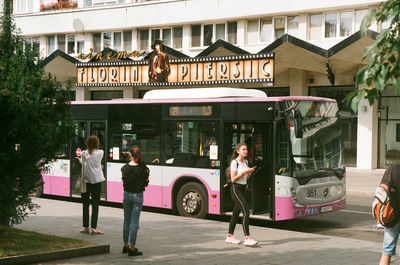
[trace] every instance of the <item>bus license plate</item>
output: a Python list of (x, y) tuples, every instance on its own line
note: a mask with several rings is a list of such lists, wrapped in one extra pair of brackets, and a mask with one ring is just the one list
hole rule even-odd
[(333, 210), (333, 206), (331, 205), (327, 205), (329, 206), (324, 206), (320, 208), (320, 213), (323, 213), (328, 212)]

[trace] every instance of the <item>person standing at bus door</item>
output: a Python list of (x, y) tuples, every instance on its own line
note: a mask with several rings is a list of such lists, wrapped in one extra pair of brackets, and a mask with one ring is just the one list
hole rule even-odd
[(248, 168), (248, 162), (246, 159), (248, 152), (247, 145), (244, 143), (238, 143), (235, 148), (232, 155), (230, 165), (230, 175), (232, 182), (231, 188), (230, 190), (232, 198), (235, 204), (229, 224), (229, 231), (225, 242), (230, 243), (236, 244), (240, 244), (240, 240), (237, 239), (233, 236), (235, 228), (240, 212), (243, 212), (242, 226), (245, 237), (244, 244), (246, 246), (253, 246), (259, 243), (250, 236), (249, 227), (249, 222), (250, 212), (249, 207), (245, 199), (245, 193), (247, 181), (255, 170), (255, 168)]
[[(105, 233), (98, 229), (97, 229), (99, 206), (100, 201), (101, 187), (102, 183), (105, 179), (103, 172), (103, 168), (101, 163), (104, 155), (104, 150), (99, 149), (100, 143), (99, 138), (95, 135), (91, 135), (86, 141), (87, 149), (82, 152), (80, 161), (82, 165), (83, 169), (83, 177), (86, 183), (86, 192), (81, 195), (83, 203), (83, 229), (79, 232), (88, 234), (90, 233), (93, 235), (99, 234), (100, 235)], [(92, 202), (91, 231), (89, 228), (89, 215), (90, 197)]]
[(137, 234), (139, 227), (139, 219), (143, 204), (143, 192), (148, 185), (149, 181), (149, 170), (142, 156), (142, 154), (138, 146), (132, 146), (129, 153), (130, 161), (121, 168), (124, 191), (123, 198), (124, 221), (123, 226), (123, 240), (124, 244), (122, 253), (128, 253), (129, 256), (135, 256), (142, 255), (142, 252), (135, 247), (136, 244)]
[[(392, 227), (384, 227), (384, 237), (383, 242), (382, 253), (380, 261), (380, 265), (389, 265), (391, 260), (391, 256), (394, 256), (396, 253), (396, 247), (398, 239), (400, 232), (400, 219), (397, 224)], [(400, 192), (400, 164), (395, 164), (386, 169), (381, 182), (385, 183), (389, 183), (390, 177), (391, 173), (391, 180), (390, 184), (396, 189)], [(400, 198), (398, 198), (398, 205), (400, 205)]]

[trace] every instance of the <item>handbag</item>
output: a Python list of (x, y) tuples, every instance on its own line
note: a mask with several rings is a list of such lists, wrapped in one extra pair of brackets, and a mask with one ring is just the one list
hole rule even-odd
[(86, 193), (87, 191), (86, 186), (86, 182), (83, 177), (84, 169), (84, 162), (85, 164), (83, 153), (82, 156), (82, 163), (81, 172), (78, 176), (75, 183), (75, 192)]
[(82, 175), (79, 175), (76, 180), (75, 185), (75, 189), (74, 187), (75, 192), (86, 193), (87, 191), (86, 187), (86, 183), (82, 177)]

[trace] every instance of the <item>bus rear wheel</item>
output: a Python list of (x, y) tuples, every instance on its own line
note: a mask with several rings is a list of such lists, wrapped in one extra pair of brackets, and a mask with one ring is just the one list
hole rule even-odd
[(177, 205), (177, 210), (179, 215), (188, 217), (199, 218), (203, 218), (207, 215), (208, 205), (207, 193), (204, 189), (201, 184), (194, 182), (190, 182), (183, 185), (178, 192), (176, 201)]

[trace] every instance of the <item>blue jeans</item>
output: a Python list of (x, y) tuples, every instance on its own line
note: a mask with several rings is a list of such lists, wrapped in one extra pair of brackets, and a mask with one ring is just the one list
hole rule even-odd
[(390, 228), (385, 227), (384, 230), (384, 236), (383, 243), (382, 254), (388, 256), (394, 256), (396, 253), (396, 247), (400, 231), (400, 223), (399, 221), (396, 225)]
[(130, 245), (135, 245), (136, 243), (137, 234), (139, 227), (139, 221), (140, 215), (143, 205), (143, 193), (131, 193), (124, 191), (123, 205), (124, 213), (123, 237), (124, 244), (128, 244), (128, 240)]

